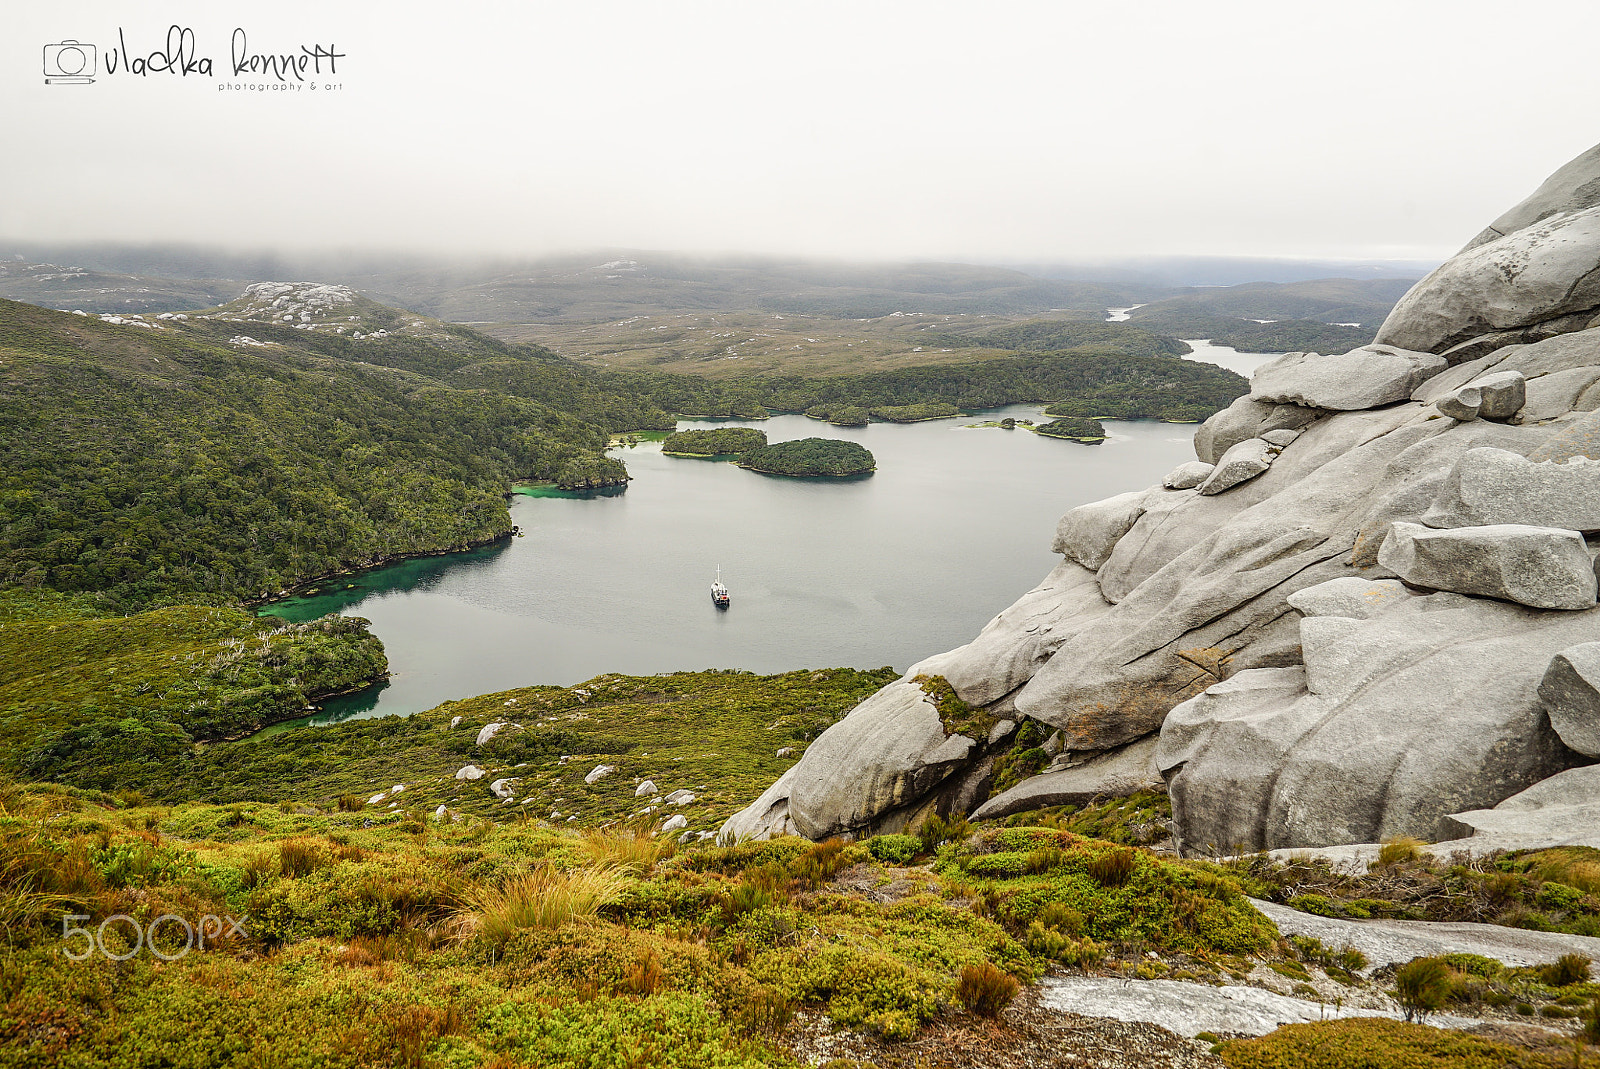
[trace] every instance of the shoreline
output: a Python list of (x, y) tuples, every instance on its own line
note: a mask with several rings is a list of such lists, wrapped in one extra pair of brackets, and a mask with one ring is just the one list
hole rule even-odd
[(197, 745), (207, 746), (248, 741), (269, 728), (314, 716), (324, 711), (320, 703), (335, 698), (358, 693), (392, 678), (392, 673), (387, 669), (361, 685), (314, 696), (308, 694), (307, 701), (316, 705), (315, 709), (302, 711), (298, 714), (269, 721), (261, 724), (245, 734), (225, 736), (211, 740), (197, 741)]
[(300, 580), (283, 590), (269, 596), (242, 600), (239, 606), (244, 609), (251, 609), (296, 597), (307, 587), (336, 578), (348, 576), (385, 567), (405, 561), (469, 552), (515, 537), (517, 530), (514, 524), (507, 531), (450, 548), (403, 553), (377, 558), (372, 561), (326, 572)]

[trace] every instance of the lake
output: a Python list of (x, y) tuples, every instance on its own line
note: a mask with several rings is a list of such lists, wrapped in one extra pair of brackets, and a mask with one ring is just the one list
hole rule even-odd
[[(605, 672), (635, 674), (733, 667), (765, 673), (812, 667), (909, 667), (914, 661), (969, 641), (991, 617), (1039, 582), (1058, 560), (1049, 548), (1058, 517), (1076, 505), (1153, 484), (1175, 465), (1192, 459), (1193, 425), (1105, 420), (1110, 439), (1095, 446), (970, 424), (1010, 416), (1043, 422), (1040, 405), (1018, 405), (955, 419), (841, 429), (793, 414), (750, 423), (682, 421), (679, 428), (750, 425), (764, 430), (772, 442), (808, 437), (854, 439), (874, 452), (877, 472), (844, 480), (766, 477), (721, 461), (666, 457), (656, 441), (617, 450), (633, 478), (625, 493), (584, 497), (552, 491), (513, 497), (510, 514), (524, 535), (479, 551), (406, 562), (337, 580), (262, 610), (298, 621), (333, 612), (367, 617), (386, 647), (393, 676), (386, 685), (327, 702), (321, 714), (299, 723), (417, 712), (451, 699), (533, 684), (571, 685)], [(733, 602), (725, 612), (713, 607), (708, 590), (719, 566)]]

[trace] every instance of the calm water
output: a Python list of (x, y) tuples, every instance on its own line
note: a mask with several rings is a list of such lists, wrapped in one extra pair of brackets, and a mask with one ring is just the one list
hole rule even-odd
[[(907, 667), (920, 658), (968, 642), (988, 619), (1038, 582), (1059, 559), (1048, 551), (1057, 518), (1076, 505), (1154, 483), (1176, 464), (1192, 459), (1192, 425), (1105, 421), (1110, 440), (1094, 446), (966, 424), (1011, 416), (1042, 421), (1042, 406), (1018, 405), (970, 418), (842, 429), (792, 415), (751, 423), (682, 421), (679, 427), (757, 425), (773, 442), (815, 436), (856, 439), (876, 454), (878, 472), (849, 480), (800, 480), (756, 475), (726, 462), (665, 457), (655, 441), (619, 451), (634, 478), (624, 494), (515, 496), (510, 513), (524, 535), (485, 550), (408, 562), (339, 580), (264, 610), (296, 621), (335, 612), (367, 617), (386, 646), (393, 676), (386, 686), (330, 701), (314, 722), (419, 711), (452, 699), (537, 683), (569, 685), (605, 672), (642, 673), (733, 667), (770, 673), (806, 667)], [(1194, 342), (1194, 358), (1245, 372), (1268, 357)], [(733, 601), (727, 612), (713, 608), (708, 589), (719, 565)]]

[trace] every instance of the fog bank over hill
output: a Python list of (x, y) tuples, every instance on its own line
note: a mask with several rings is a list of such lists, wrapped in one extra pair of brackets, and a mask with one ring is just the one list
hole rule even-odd
[[(845, 317), (875, 317), (898, 311), (943, 314), (1033, 314), (1066, 311), (1098, 316), (1103, 310), (1185, 296), (1189, 289), (1254, 282), (1299, 283), (1330, 279), (1414, 281), (1434, 265), (1427, 262), (1173, 257), (1019, 265), (948, 262), (855, 261), (733, 255), (709, 256), (615, 248), (536, 258), (470, 258), (377, 250), (318, 253), (214, 246), (41, 243), (0, 239), (0, 295), (58, 307), (68, 304), (90, 310), (178, 310), (228, 300), (253, 281), (313, 280), (354, 286), (376, 299), (459, 322), (595, 321), (654, 312), (764, 310)], [(1225, 314), (1276, 319), (1308, 315), (1304, 310), (1284, 311), (1268, 304), (1228, 310)], [(1391, 304), (1405, 286), (1380, 295)]]

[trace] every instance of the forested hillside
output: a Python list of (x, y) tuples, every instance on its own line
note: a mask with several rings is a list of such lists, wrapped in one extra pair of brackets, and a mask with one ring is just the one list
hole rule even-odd
[(317, 574), (395, 556), (460, 548), (504, 535), (511, 529), (504, 495), (512, 479), (547, 479), (574, 486), (625, 478), (621, 463), (603, 456), (608, 430), (537, 401), (478, 390), (460, 390), (414, 373), (324, 356), (301, 343), (339, 341), (291, 330), (284, 346), (228, 343), (236, 324), (195, 321), (138, 329), (9, 302), (0, 304), (0, 508), (0, 584), (41, 585), (64, 591), (97, 591), (111, 607), (128, 608), (200, 598), (221, 603), (264, 596)]

